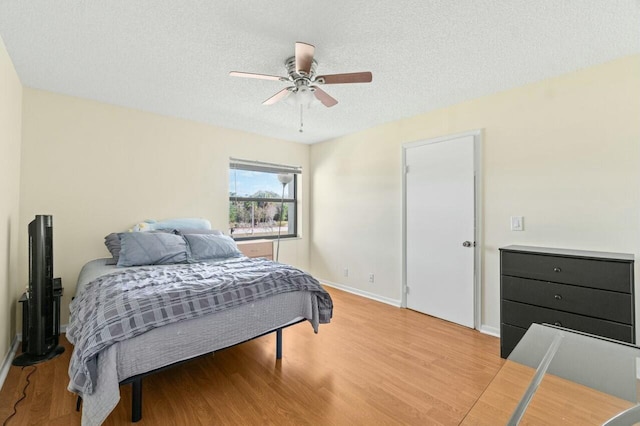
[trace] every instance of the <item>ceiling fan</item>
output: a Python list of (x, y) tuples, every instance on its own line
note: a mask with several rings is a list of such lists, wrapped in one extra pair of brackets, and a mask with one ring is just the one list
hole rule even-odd
[(372, 81), (372, 72), (363, 72), (323, 75), (316, 75), (317, 62), (314, 58), (315, 47), (309, 43), (295, 42), (295, 55), (285, 61), (288, 77), (233, 71), (229, 73), (230, 76), (261, 79), (287, 82), (291, 85), (281, 90), (263, 102), (263, 105), (272, 105), (292, 94), (297, 94), (301, 99), (313, 100), (312, 95), (328, 108), (335, 105), (339, 102), (319, 87), (319, 85), (354, 83), (368, 83)]

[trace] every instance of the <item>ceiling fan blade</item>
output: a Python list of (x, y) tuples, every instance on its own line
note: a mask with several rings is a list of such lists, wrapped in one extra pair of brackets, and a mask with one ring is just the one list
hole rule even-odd
[(338, 102), (337, 100), (318, 87), (317, 86), (313, 86), (314, 90), (314, 94), (317, 99), (327, 107), (331, 107), (337, 104)]
[(263, 102), (263, 105), (272, 105), (284, 98), (290, 93), (289, 88), (285, 88), (278, 92), (274, 95)]
[(296, 72), (306, 74), (307, 76), (310, 75), (312, 63), (313, 61), (315, 48), (313, 45), (301, 42), (296, 42), (295, 47), (295, 58)]
[(357, 72), (355, 73), (348, 73), (328, 75), (320, 76), (316, 77), (316, 82), (323, 84), (333, 84), (356, 83), (368, 83), (372, 81), (372, 72)]
[(270, 75), (244, 72), (233, 71), (228, 74), (231, 76), (238, 77), (251, 78), (268, 80), (281, 81), (288, 81), (289, 78)]

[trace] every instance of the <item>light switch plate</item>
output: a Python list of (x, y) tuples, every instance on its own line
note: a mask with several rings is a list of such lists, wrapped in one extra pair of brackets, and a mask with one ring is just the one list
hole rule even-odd
[(511, 223), (511, 230), (514, 231), (523, 231), (524, 229), (524, 220), (523, 216), (511, 216), (510, 225)]

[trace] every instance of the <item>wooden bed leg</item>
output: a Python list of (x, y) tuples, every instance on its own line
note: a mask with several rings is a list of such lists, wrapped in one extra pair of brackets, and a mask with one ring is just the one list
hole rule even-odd
[(76, 405), (76, 411), (78, 411), (79, 412), (81, 407), (82, 399), (80, 396), (77, 396)]
[(142, 378), (136, 378), (132, 383), (132, 422), (138, 422), (142, 417)]
[(282, 359), (282, 330), (281, 328), (276, 331), (276, 359)]

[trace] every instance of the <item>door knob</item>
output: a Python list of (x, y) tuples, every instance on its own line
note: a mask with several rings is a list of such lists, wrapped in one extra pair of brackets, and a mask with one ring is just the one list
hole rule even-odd
[(465, 247), (470, 247), (475, 244), (469, 241), (465, 241), (461, 244)]

